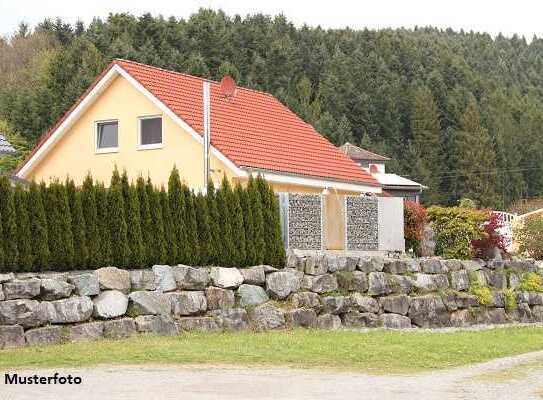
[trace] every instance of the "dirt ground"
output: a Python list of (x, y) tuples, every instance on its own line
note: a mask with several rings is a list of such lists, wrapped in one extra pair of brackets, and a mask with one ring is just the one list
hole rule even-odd
[(278, 368), (274, 369), (215, 366), (211, 367), (181, 366), (102, 366), (77, 370), (69, 369), (3, 371), (25, 375), (39, 374), (48, 375), (57, 372), (65, 375), (69, 373), (83, 377), (83, 384), (76, 386), (6, 385), (3, 376), (0, 385), (0, 400), (46, 400), (73, 399), (84, 400), (129, 399), (133, 400), (162, 399), (191, 400), (226, 399), (318, 399), (323, 400), (344, 399), (437, 399), (441, 400), (452, 399), (543, 399), (543, 351), (514, 357), (495, 360), (482, 364), (461, 368), (409, 375), (389, 375), (381, 376), (353, 373)]

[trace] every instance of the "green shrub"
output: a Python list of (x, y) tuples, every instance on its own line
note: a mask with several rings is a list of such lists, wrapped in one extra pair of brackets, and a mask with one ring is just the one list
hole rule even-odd
[(520, 253), (525, 254), (536, 259), (543, 259), (543, 215), (535, 215), (526, 218), (514, 228), (514, 236), (518, 245), (518, 249)]
[(436, 254), (448, 258), (468, 259), (473, 256), (472, 241), (476, 240), (482, 237), (482, 223), (488, 218), (488, 212), (469, 208), (432, 206), (428, 210), (428, 216), (432, 224), (435, 234), (436, 246), (435, 250)]
[(472, 272), (469, 274), (470, 280), (470, 285), (469, 292), (476, 296), (479, 304), (487, 306), (492, 304), (493, 299), (491, 290), (486, 286), (484, 286), (477, 272)]
[(522, 291), (537, 292), (543, 292), (543, 278), (538, 274), (534, 272), (530, 272), (522, 275), (521, 280), (519, 284), (518, 289)]
[(503, 292), (505, 308), (507, 311), (511, 311), (517, 308), (516, 294), (515, 294), (514, 290), (509, 288), (510, 289), (504, 289)]

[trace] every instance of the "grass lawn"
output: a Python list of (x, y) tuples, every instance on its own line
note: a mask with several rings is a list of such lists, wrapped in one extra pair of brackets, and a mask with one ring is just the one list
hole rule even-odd
[(451, 333), (433, 333), (422, 331), (407, 332), (378, 330), (367, 332), (303, 330), (277, 331), (262, 333), (193, 333), (170, 337), (139, 336), (123, 340), (105, 340), (0, 351), (0, 369), (31, 367), (78, 367), (100, 364), (192, 364), (227, 364), (243, 366), (284, 366), (302, 368), (324, 368), (376, 373), (402, 373), (454, 367), (532, 351), (543, 350), (543, 327), (511, 327), (480, 331), (466, 331)]

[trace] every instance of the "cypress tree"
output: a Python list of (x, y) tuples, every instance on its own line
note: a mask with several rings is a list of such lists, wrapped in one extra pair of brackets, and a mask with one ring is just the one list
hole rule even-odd
[(2, 272), (6, 271), (7, 272), (8, 271), (4, 269), (4, 248), (2, 244), (3, 242), (4, 244), (3, 225), (1, 222), (2, 220), (2, 216), (0, 212), (0, 271)]
[(69, 179), (66, 182), (66, 188), (72, 221), (72, 227), (74, 247), (74, 267), (79, 268), (85, 268), (88, 264), (88, 251), (86, 241), (86, 231), (81, 199), (81, 193), (76, 188), (73, 180)]
[(112, 175), (110, 183), (110, 187), (121, 185), (121, 176), (116, 165), (115, 165)]
[(128, 245), (127, 232), (127, 227), (125, 219), (125, 211), (122, 191), (120, 183), (117, 183), (110, 187), (107, 194), (108, 222), (112, 246), (111, 247), (111, 259), (114, 266), (123, 267), (128, 266), (130, 249)]
[(267, 184), (268, 192), (268, 203), (270, 206), (270, 241), (269, 263), (275, 267), (283, 267), (284, 265), (286, 254), (281, 232), (280, 212), (278, 200), (271, 185)]
[(168, 185), (168, 192), (171, 216), (172, 216), (172, 225), (173, 237), (176, 242), (177, 254), (176, 262), (173, 264), (187, 264), (186, 236), (185, 229), (185, 207), (184, 196), (180, 179), (179, 173), (175, 165), (170, 175)]
[(254, 224), (252, 210), (250, 203), (248, 189), (244, 189), (239, 184), (236, 188), (236, 192), (240, 200), (240, 205), (242, 210), (244, 223), (245, 243), (246, 256), (245, 259), (245, 265), (248, 266), (256, 265), (255, 262), (254, 234)]
[(200, 193), (194, 199), (197, 224), (198, 239), (200, 254), (200, 259), (199, 261), (201, 265), (209, 265), (212, 261), (212, 243), (210, 227), (210, 218), (208, 210), (206, 198)]
[(81, 191), (81, 201), (85, 226), (87, 250), (87, 265), (91, 268), (96, 268), (104, 265), (100, 264), (101, 257), (100, 253), (101, 249), (101, 243), (102, 237), (100, 236), (98, 227), (100, 222), (98, 218), (98, 214), (95, 188), (93, 180), (90, 174), (88, 174), (83, 183)]
[(152, 223), (149, 205), (149, 201), (144, 178), (139, 176), (136, 183), (136, 189), (138, 197), (140, 209), (140, 218), (143, 243), (143, 253), (144, 265), (151, 265), (153, 261), (152, 257), (153, 251)]
[(261, 265), (264, 261), (266, 244), (264, 236), (264, 219), (262, 199), (254, 178), (250, 176), (248, 184), (248, 193), (253, 222), (253, 236), (254, 258), (254, 265)]
[(166, 244), (166, 253), (167, 257), (166, 260), (169, 265), (175, 265), (177, 258), (177, 243), (174, 237), (174, 233), (173, 232), (174, 228), (173, 224), (172, 217), (168, 195), (163, 186), (162, 185), (159, 195), (162, 216), (163, 220), (164, 232)]
[(208, 263), (212, 265), (220, 265), (220, 256), (222, 243), (220, 225), (220, 218), (217, 206), (217, 192), (211, 179), (208, 184), (207, 193), (205, 200), (209, 216), (209, 220), (210, 242), (208, 247), (209, 257)]
[(198, 265), (200, 261), (200, 256), (198, 239), (197, 222), (194, 201), (194, 193), (185, 185), (183, 185), (183, 191), (185, 203), (185, 224), (186, 240), (187, 262), (190, 265)]
[(8, 271), (16, 271), (18, 263), (17, 234), (17, 224), (13, 189), (10, 184), (9, 179), (5, 176), (0, 176), (0, 215), (2, 216), (3, 234), (4, 268)]
[(14, 201), (16, 210), (17, 228), (18, 266), (24, 271), (32, 271), (33, 263), (34, 259), (32, 249), (32, 239), (30, 223), (28, 211), (28, 203), (27, 194), (20, 185), (17, 185), (14, 192)]
[(226, 266), (235, 266), (237, 249), (234, 242), (234, 238), (232, 230), (232, 215), (230, 202), (233, 196), (231, 187), (226, 177), (224, 177), (220, 189), (216, 195), (216, 204), (219, 218), (217, 222), (218, 222), (220, 230), (220, 238), (218, 254), (220, 263)]
[(149, 177), (147, 180), (146, 188), (149, 201), (150, 214), (152, 222), (152, 235), (153, 239), (152, 252), (152, 264), (165, 264), (169, 261), (167, 259), (166, 246), (167, 244), (165, 236), (163, 220), (159, 194), (152, 184), (152, 183)]
[(103, 183), (97, 183), (95, 186), (95, 199), (97, 207), (97, 230), (99, 238), (100, 238), (98, 251), (97, 266), (102, 267), (111, 265), (112, 261), (111, 256), (111, 251), (112, 247), (110, 231), (108, 221), (109, 217), (108, 208), (108, 197), (107, 192)]
[(71, 218), (66, 190), (65, 186), (57, 181), (53, 181), (49, 186), (47, 190), (46, 206), (49, 229), (48, 233), (49, 237), (49, 245), (51, 253), (50, 268), (61, 268), (65, 270), (72, 268), (74, 260), (74, 248)]
[[(129, 260), (129, 265), (134, 268), (139, 267), (143, 267), (145, 264), (144, 254), (145, 256), (145, 247), (143, 243), (143, 237), (141, 227), (141, 219), (140, 214), (141, 210), (138, 193), (135, 186), (132, 185), (128, 187), (127, 201), (128, 205), (127, 210), (127, 236), (130, 249)], [(123, 184), (123, 195), (126, 188)]]
[(239, 194), (242, 190), (239, 183), (231, 194), (231, 200), (229, 201), (230, 207), (232, 226), (233, 239), (235, 244), (235, 267), (241, 267), (246, 266), (246, 241), (244, 219), (243, 211), (241, 205), (241, 200)]
[(128, 177), (127, 172), (126, 170), (123, 170), (123, 174), (120, 176), (119, 183), (120, 184), (124, 202), (125, 214), (125, 219), (128, 227), (129, 222), (130, 196), (130, 185)]
[(33, 181), (30, 185), (28, 193), (28, 209), (32, 242), (34, 270), (38, 271), (46, 269), (49, 263), (50, 257), (47, 228), (47, 221), (42, 194), (37, 184)]

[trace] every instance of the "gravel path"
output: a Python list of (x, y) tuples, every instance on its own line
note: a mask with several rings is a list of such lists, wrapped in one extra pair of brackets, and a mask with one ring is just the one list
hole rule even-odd
[[(44, 376), (56, 372), (81, 376), (84, 382), (77, 386), (37, 386), (5, 385), (3, 376), (0, 384), (0, 400), (61, 400), (66, 399), (89, 400), (106, 400), (129, 399), (133, 400), (162, 399), (190, 400), (227, 399), (298, 399), (342, 400), (349, 399), (418, 399), (483, 399), (495, 400), (504, 399), (543, 399), (543, 351), (461, 368), (413, 375), (377, 376), (362, 374), (276, 368), (199, 367), (191, 366), (106, 366), (78, 369), (32, 370), (16, 371), (22, 375), (40, 374)], [(488, 379), (488, 375), (520, 369), (522, 373), (506, 379)]]

